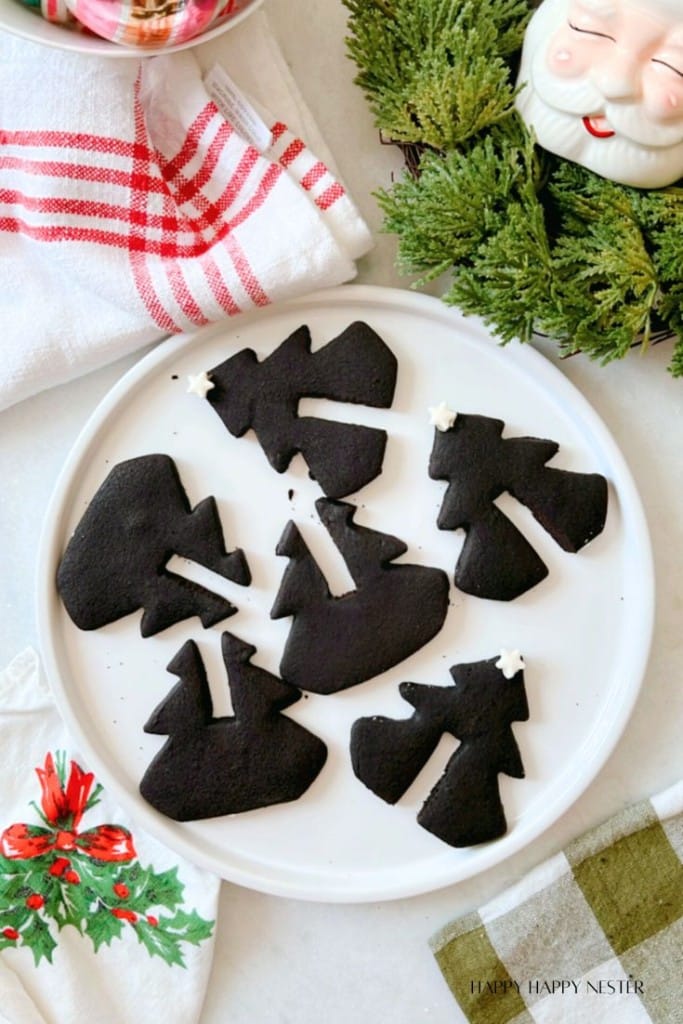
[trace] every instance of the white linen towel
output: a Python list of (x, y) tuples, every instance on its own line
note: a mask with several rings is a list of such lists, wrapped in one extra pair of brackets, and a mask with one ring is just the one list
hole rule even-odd
[(134, 1024), (153, 1019), (173, 1024), (190, 1024), (199, 1020), (211, 966), (220, 880), (184, 861), (131, 824), (88, 769), (65, 730), (43, 677), (36, 652), (27, 648), (0, 675), (0, 748), (3, 752), (0, 800), (0, 1024)]
[[(282, 299), (344, 282), (355, 276), (355, 260), (371, 246), (369, 231), (339, 180), (277, 112), (305, 109), (272, 36), (264, 12), (258, 11), (226, 34), (220, 50), (222, 67), (205, 80), (193, 50), (142, 59), (100, 58), (50, 49), (0, 33), (0, 321), (1, 325), (0, 409), (36, 392), (103, 365), (160, 338)], [(240, 76), (249, 98), (233, 93), (231, 82)]]

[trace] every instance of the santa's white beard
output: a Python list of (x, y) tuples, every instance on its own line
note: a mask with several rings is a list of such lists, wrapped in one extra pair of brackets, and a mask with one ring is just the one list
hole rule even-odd
[(657, 188), (676, 182), (683, 174), (683, 143), (665, 148), (644, 147), (619, 134), (606, 138), (596, 138), (589, 133), (580, 115), (563, 113), (547, 105), (531, 87), (526, 87), (517, 99), (517, 107), (526, 124), (531, 128), (539, 144), (550, 152), (582, 165), (602, 177), (624, 184), (639, 187)]
[(533, 57), (529, 71), (530, 87), (550, 109), (582, 117), (601, 114), (606, 118), (612, 131), (637, 145), (656, 148), (667, 148), (683, 141), (683, 124), (679, 121), (669, 124), (653, 121), (643, 109), (642, 103), (625, 100), (609, 102), (588, 76), (565, 78), (558, 76), (548, 69), (545, 50), (541, 47)]

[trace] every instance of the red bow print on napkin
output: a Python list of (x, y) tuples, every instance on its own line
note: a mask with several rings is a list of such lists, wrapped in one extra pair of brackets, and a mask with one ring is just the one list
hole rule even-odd
[(131, 833), (121, 826), (106, 823), (79, 833), (78, 829), (83, 813), (98, 799), (99, 784), (91, 794), (94, 775), (83, 771), (75, 761), (71, 760), (69, 777), (64, 783), (65, 771), (56, 769), (52, 754), (48, 752), (43, 768), (36, 768), (42, 791), (41, 804), (43, 813), (36, 807), (46, 827), (21, 823), (15, 823), (6, 828), (0, 837), (0, 854), (10, 860), (26, 860), (52, 851), (66, 853), (78, 852), (105, 862), (127, 862), (136, 856)]

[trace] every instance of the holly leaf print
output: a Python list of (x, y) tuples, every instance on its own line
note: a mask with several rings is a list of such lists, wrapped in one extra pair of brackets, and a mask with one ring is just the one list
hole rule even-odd
[(184, 889), (184, 885), (180, 882), (177, 876), (178, 868), (174, 868), (167, 871), (159, 873), (150, 872), (146, 889), (147, 899), (147, 906), (162, 906), (171, 911), (181, 904)]
[[(139, 921), (136, 927), (136, 933), (139, 941), (147, 950), (151, 956), (158, 956), (162, 958), (170, 965), (175, 964), (184, 968), (185, 964), (180, 945), (180, 940), (177, 935), (166, 930), (162, 922), (154, 924), (145, 919)], [(157, 920), (152, 917), (152, 921)]]
[(119, 938), (124, 928), (124, 921), (114, 916), (109, 908), (100, 903), (96, 912), (89, 917), (85, 926), (85, 933), (92, 942), (96, 953), (102, 945), (110, 945), (113, 940)]
[(55, 907), (55, 917), (60, 929), (66, 925), (73, 925), (82, 935), (85, 923), (90, 915), (91, 907), (96, 895), (89, 886), (83, 885), (77, 872), (73, 872), (76, 878), (58, 883), (58, 896)]
[(16, 900), (25, 895), (30, 891), (30, 874), (25, 873), (20, 875), (18, 874), (5, 878), (0, 881), (0, 892), (4, 906), (12, 903)]
[(211, 936), (214, 922), (205, 920), (194, 909), (190, 913), (180, 910), (175, 914), (173, 918), (165, 922), (167, 927), (185, 941), (197, 945)]
[(46, 958), (51, 964), (53, 952), (57, 945), (46, 922), (35, 913), (29, 923), (21, 932), (21, 943), (31, 949), (36, 966), (40, 963), (41, 959)]
[(181, 942), (188, 942), (197, 946), (212, 935), (213, 923), (202, 918), (194, 909), (190, 914), (180, 910), (171, 918), (165, 917), (157, 918), (151, 915), (138, 921), (136, 928), (139, 941), (147, 948), (151, 955), (162, 956), (169, 964), (174, 963), (184, 967), (185, 965), (180, 946)]
[[(197, 944), (212, 935), (213, 922), (203, 920), (194, 910), (188, 913), (179, 910), (184, 890), (176, 867), (159, 873), (137, 862), (133, 835), (124, 826), (108, 823), (92, 826), (81, 819), (100, 802), (101, 785), (63, 752), (47, 755), (43, 766), (36, 769), (42, 791), (41, 806), (31, 805), (43, 824), (16, 822), (0, 830), (0, 951), (24, 945), (31, 948), (36, 965), (45, 959), (52, 964), (53, 951), (58, 944), (56, 936), (68, 924), (92, 942), (94, 950), (123, 938), (132, 929), (150, 955), (162, 957), (168, 964), (184, 966), (181, 943)], [(159, 907), (174, 912), (174, 916), (157, 917)]]
[(26, 907), (22, 899), (15, 904), (5, 908), (0, 915), (0, 933), (6, 938), (8, 938), (7, 932), (20, 929), (24, 926), (32, 914)]
[(3, 892), (4, 890), (4, 878), (7, 877), (26, 874), (26, 866), (25, 862), (10, 859), (1, 855), (0, 856), (0, 875), (3, 876)]

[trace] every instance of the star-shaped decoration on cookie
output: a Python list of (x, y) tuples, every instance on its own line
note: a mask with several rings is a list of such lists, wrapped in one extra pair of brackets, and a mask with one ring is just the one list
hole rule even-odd
[(203, 371), (196, 375), (188, 375), (188, 382), (187, 393), (191, 393), (196, 395), (201, 398), (205, 398), (208, 391), (215, 387), (215, 384), (211, 381), (207, 372)]
[(437, 406), (429, 407), (430, 421), (430, 425), (434, 426), (441, 431), (445, 431), (449, 429), (454, 425), (457, 414), (452, 410), (443, 401)]
[(525, 663), (518, 649), (510, 650), (501, 647), (499, 660), (495, 663), (495, 667), (501, 670), (506, 679), (511, 679), (515, 676), (517, 672), (525, 668)]

